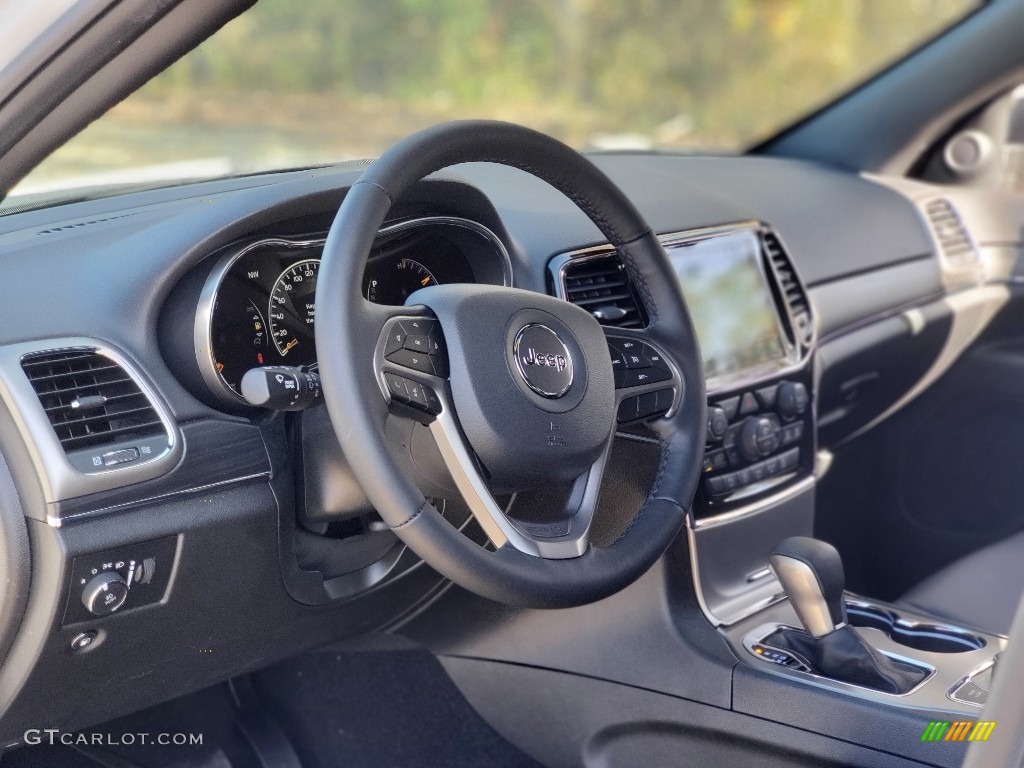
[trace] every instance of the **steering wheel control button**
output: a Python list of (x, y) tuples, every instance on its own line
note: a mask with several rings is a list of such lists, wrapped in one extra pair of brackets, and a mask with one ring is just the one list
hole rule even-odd
[(424, 352), (416, 352), (406, 349), (402, 349), (397, 351), (386, 357), (387, 360), (401, 366), (432, 375), (436, 374), (434, 364), (429, 355)]
[(106, 616), (118, 610), (124, 603), (128, 595), (129, 588), (123, 576), (116, 571), (101, 572), (91, 580), (86, 586), (82, 596), (82, 601), (87, 610), (95, 616)]
[(448, 376), (447, 356), (439, 323), (431, 318), (407, 318), (393, 321), (388, 328), (383, 357), (389, 362), (424, 373), (444, 377)]
[(392, 399), (405, 403), (409, 401), (405, 386), (406, 381), (403, 377), (390, 373), (384, 373), (384, 378)]
[(609, 338), (608, 345), (612, 360), (616, 389), (641, 386), (670, 380), (672, 376), (671, 369), (664, 357), (659, 351), (647, 344), (633, 339)]
[(429, 354), (430, 349), (429, 336), (425, 334), (413, 334), (407, 336), (404, 343), (404, 349), (425, 354)]
[(394, 323), (389, 331), (384, 351), (385, 358), (390, 355), (399, 350), (404, 348), (406, 339), (409, 335), (402, 326), (401, 323)]
[(523, 327), (516, 336), (513, 346), (513, 353), (519, 374), (530, 389), (545, 398), (556, 399), (562, 397), (572, 385), (574, 373), (572, 356), (568, 348), (555, 331), (543, 324), (532, 323)]
[(632, 396), (626, 398), (620, 403), (617, 413), (617, 420), (619, 424), (642, 419), (649, 419), (662, 416), (671, 409), (674, 399), (674, 392), (670, 389), (664, 389)]
[(411, 406), (419, 410), (435, 415), (441, 413), (441, 402), (434, 390), (427, 386), (389, 372), (384, 372), (384, 379), (393, 400), (400, 403)]

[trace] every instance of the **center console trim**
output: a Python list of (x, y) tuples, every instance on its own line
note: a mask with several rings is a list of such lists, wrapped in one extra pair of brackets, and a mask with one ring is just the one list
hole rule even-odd
[[(919, 690), (936, 675), (936, 667), (929, 663), (897, 654), (881, 649), (875, 649), (880, 653), (891, 659), (926, 671), (926, 675), (912, 688), (902, 693), (891, 693), (856, 684), (833, 679), (807, 670), (793, 669), (779, 668), (773, 670), (781, 674), (814, 678), (831, 687), (836, 687), (842, 690), (853, 688), (853, 692), (866, 691), (896, 699), (908, 697)], [(752, 657), (758, 658), (753, 646), (758, 645), (772, 646), (764, 640), (779, 629), (788, 629), (801, 632), (801, 627), (781, 622), (768, 622), (747, 633), (741, 641), (744, 648)]]

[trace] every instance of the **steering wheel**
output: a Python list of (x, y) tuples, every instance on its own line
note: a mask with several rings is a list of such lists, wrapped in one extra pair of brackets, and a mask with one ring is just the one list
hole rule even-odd
[[(596, 601), (619, 590), (645, 573), (679, 533), (697, 486), (705, 441), (706, 406), (701, 356), (677, 278), (657, 237), (625, 195), (585, 157), (555, 139), (513, 124), (465, 120), (433, 127), (403, 140), (370, 165), (346, 195), (324, 245), (316, 293), (316, 343), (323, 394), (336, 435), (358, 482), (387, 525), (425, 562), (458, 585), (499, 602), (534, 607), (564, 607)], [(417, 181), (445, 167), (466, 162), (498, 163), (519, 168), (547, 182), (572, 200), (598, 227), (618, 253), (642, 299), (650, 322), (644, 330), (604, 329), (589, 312), (567, 302), (528, 290), (480, 285), (435, 285), (413, 293), (402, 308), (373, 305), (361, 295), (362, 277), (376, 234), (395, 202)], [(661, 441), (661, 459), (652, 491), (623, 533), (606, 547), (589, 542), (605, 465), (618, 421), (648, 419)], [(493, 547), (480, 546), (451, 525), (423, 495), (394, 454), (384, 431), (389, 414), (428, 423), (450, 476)], [(505, 511), (492, 494), (557, 486), (569, 488), (568, 500), (557, 512)]]

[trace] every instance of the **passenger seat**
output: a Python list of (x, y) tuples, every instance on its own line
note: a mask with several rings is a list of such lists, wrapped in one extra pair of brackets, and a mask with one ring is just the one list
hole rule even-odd
[(1003, 635), (1008, 634), (1024, 588), (1024, 531), (965, 556), (912, 588), (898, 601), (913, 608), (957, 625)]

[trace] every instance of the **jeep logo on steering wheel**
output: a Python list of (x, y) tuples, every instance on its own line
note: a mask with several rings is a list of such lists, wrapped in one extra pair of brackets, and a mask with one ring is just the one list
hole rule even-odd
[(517, 370), (529, 388), (541, 396), (548, 398), (559, 398), (567, 392), (573, 382), (573, 367), (571, 354), (562, 340), (553, 330), (542, 324), (528, 324), (519, 331), (514, 342), (513, 349)]

